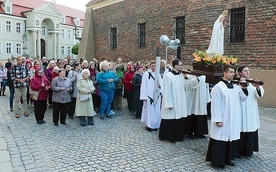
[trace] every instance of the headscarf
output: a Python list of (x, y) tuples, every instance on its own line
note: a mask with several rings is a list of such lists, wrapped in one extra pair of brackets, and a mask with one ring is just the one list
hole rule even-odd
[(120, 64), (116, 67), (115, 71), (116, 70), (118, 78), (123, 78), (124, 74), (123, 68), (124, 68), (122, 64)]

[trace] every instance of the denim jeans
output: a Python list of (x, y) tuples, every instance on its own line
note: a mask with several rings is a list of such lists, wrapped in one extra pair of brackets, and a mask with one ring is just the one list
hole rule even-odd
[(105, 112), (107, 114), (105, 115), (110, 115), (111, 105), (112, 102), (114, 98), (114, 89), (110, 89), (112, 90), (100, 90), (101, 103), (100, 106), (100, 116), (103, 117), (104, 115)]
[(13, 108), (13, 102), (15, 91), (13, 87), (9, 87), (10, 93), (10, 108)]

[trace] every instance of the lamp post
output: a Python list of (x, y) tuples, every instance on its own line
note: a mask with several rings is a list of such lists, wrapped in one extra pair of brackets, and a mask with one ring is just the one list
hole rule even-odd
[(177, 50), (178, 46), (178, 45), (180, 42), (180, 40), (179, 39), (171, 40), (169, 39), (167, 35), (162, 35), (160, 38), (160, 42), (161, 44), (166, 46), (166, 63), (167, 61), (167, 56), (168, 48), (170, 48), (174, 50)]
[(81, 41), (82, 38), (79, 36), (79, 30), (80, 30), (76, 24), (75, 27), (73, 30), (76, 41), (77, 40)]

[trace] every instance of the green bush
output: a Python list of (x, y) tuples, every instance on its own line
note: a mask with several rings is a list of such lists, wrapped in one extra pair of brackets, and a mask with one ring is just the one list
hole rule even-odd
[(72, 48), (71, 50), (72, 54), (77, 55), (78, 55), (79, 47), (80, 43), (76, 43)]

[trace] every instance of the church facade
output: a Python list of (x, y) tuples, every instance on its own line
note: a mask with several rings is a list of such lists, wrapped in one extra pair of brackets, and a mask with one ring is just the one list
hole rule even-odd
[[(265, 81), (266, 91), (266, 95), (260, 103), (270, 107), (276, 107), (276, 100), (271, 95), (275, 95), (276, 93), (272, 88), (272, 78), (276, 78), (276, 41), (275, 37), (276, 33), (275, 26), (276, 25), (275, 14), (276, 9), (274, 0), (265, 0), (255, 1), (243, 0), (217, 1), (209, 0), (203, 1), (195, 0), (175, 0), (173, 1), (161, 0), (92, 0), (87, 5), (86, 15), (89, 16), (88, 22), (92, 24), (88, 28), (84, 27), (84, 36), (90, 37), (90, 45), (81, 43), (79, 55), (98, 59), (105, 58), (114, 62), (119, 56), (125, 61), (140, 61), (144, 63), (156, 57), (158, 51), (163, 59), (166, 55), (165, 46), (160, 44), (159, 39), (161, 35), (167, 35), (171, 39), (180, 39), (181, 57), (184, 64), (190, 67), (193, 58), (192, 54), (197, 50), (206, 50), (210, 42), (213, 24), (218, 17), (224, 10), (228, 10), (228, 16), (224, 22), (225, 33), (224, 34), (224, 54), (238, 56), (238, 64), (247, 64), (252, 70), (252, 76)], [(176, 55), (176, 51), (170, 49), (168, 53)]]
[(69, 55), (76, 58), (71, 52), (72, 47), (81, 39), (82, 29), (84, 21), (85, 12), (67, 7), (54, 3), (47, 2), (42, 0), (0, 0), (0, 60), (5, 61), (9, 58), (16, 57), (20, 55), (24, 55), (28, 58), (31, 57), (35, 59), (45, 56), (49, 59), (55, 58), (56, 59), (63, 58)]

